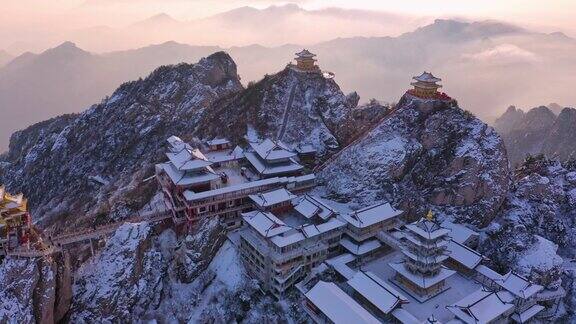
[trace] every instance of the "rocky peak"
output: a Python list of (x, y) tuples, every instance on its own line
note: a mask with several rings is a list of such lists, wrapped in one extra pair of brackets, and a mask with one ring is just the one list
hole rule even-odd
[(519, 109), (514, 106), (509, 106), (505, 113), (495, 120), (494, 126), (497, 131), (501, 134), (507, 133), (511, 131), (517, 127), (517, 125), (521, 123), (523, 119), (525, 114), (523, 110)]
[(510, 109), (496, 120), (495, 126), (498, 131), (503, 137), (507, 147), (509, 158), (512, 164), (517, 164), (523, 161), (527, 155), (545, 154), (551, 157), (558, 157), (562, 162), (574, 157), (576, 153), (576, 146), (573, 142), (574, 130), (573, 126), (576, 121), (575, 109), (569, 108), (563, 108), (557, 116), (552, 109), (558, 110), (559, 105), (552, 104), (548, 107), (544, 106), (537, 107), (530, 110), (524, 115)]
[(528, 111), (525, 115), (525, 117), (520, 127), (526, 130), (537, 130), (544, 129), (551, 126), (556, 118), (556, 116), (548, 107), (544, 106), (539, 106)]
[[(62, 117), (33, 126), (13, 136), (10, 150), (0, 168), (0, 182), (7, 184), (11, 190), (24, 193), (30, 198), (33, 215), (45, 226), (69, 222), (68, 227), (85, 226), (85, 223), (104, 222), (109, 218), (120, 218), (140, 208), (151, 196), (153, 183), (140, 185), (143, 178), (153, 174), (153, 163), (162, 158), (163, 144), (170, 135), (175, 134), (183, 136), (194, 132), (206, 108), (218, 99), (236, 92), (242, 89), (233, 60), (225, 53), (216, 53), (193, 64), (160, 67), (145, 79), (126, 83), (119, 87), (111, 96), (79, 115), (66, 118)], [(105, 178), (109, 185), (95, 185), (89, 177)]]
[(379, 200), (395, 200), (396, 205), (409, 211), (414, 215), (422, 215), (430, 207), (443, 215), (480, 226), (485, 226), (494, 218), (503, 201), (509, 186), (508, 163), (503, 143), (499, 135), (490, 127), (456, 105), (455, 101), (425, 100), (406, 94), (400, 101), (395, 110), (365, 137), (342, 152), (318, 175), (328, 192), (334, 199), (366, 205)]
[[(297, 71), (290, 65), (283, 70), (273, 75), (266, 75), (261, 81), (251, 84), (243, 91), (219, 101), (210, 109), (200, 127), (199, 133), (202, 137), (227, 136), (239, 141), (252, 127), (260, 137), (276, 138), (295, 146), (303, 144), (313, 145), (321, 155), (337, 148), (350, 139), (350, 130), (355, 128), (349, 125), (358, 120), (353, 112), (354, 108), (362, 110), (362, 107), (357, 108), (359, 97), (355, 94), (345, 95), (334, 80), (320, 73), (306, 73)], [(379, 114), (385, 113), (385, 108), (380, 105)]]

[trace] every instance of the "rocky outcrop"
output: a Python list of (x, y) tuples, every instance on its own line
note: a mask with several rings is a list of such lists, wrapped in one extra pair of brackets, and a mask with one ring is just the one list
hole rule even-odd
[(54, 323), (63, 319), (70, 305), (71, 291), (71, 272), (67, 258), (61, 256), (52, 258), (22, 259), (9, 258), (0, 265), (0, 322), (37, 323)]
[[(183, 64), (161, 67), (145, 79), (124, 84), (109, 97), (78, 116), (65, 116), (35, 125), (13, 136), (10, 152), (2, 158), (0, 165), (0, 182), (6, 184), (14, 192), (24, 192), (29, 199), (34, 216), (43, 226), (64, 227), (69, 230), (76, 226), (105, 222), (111, 219), (120, 219), (141, 208), (155, 191), (154, 182), (142, 184), (143, 179), (153, 174), (153, 163), (164, 158), (164, 142), (171, 134), (185, 136), (194, 132), (206, 108), (219, 98), (236, 92), (242, 89), (236, 70), (236, 65), (227, 54), (221, 52), (212, 55), (195, 64)], [(94, 182), (94, 178), (104, 180)]]
[(321, 155), (336, 150), (342, 145), (346, 144), (355, 133), (371, 123), (364, 119), (368, 113), (361, 112), (371, 111), (371, 121), (377, 120), (386, 112), (386, 108), (376, 102), (358, 107), (359, 96), (355, 93), (344, 95), (335, 81), (319, 73), (307, 73), (299, 72), (289, 66), (275, 75), (267, 75), (259, 82), (250, 84), (247, 89), (217, 102), (209, 111), (200, 128), (200, 134), (206, 137), (225, 134), (237, 140), (243, 138), (249, 128), (253, 128), (259, 136), (279, 139), (294, 146), (303, 145), (313, 145)]
[(397, 206), (420, 215), (430, 208), (461, 221), (485, 227), (495, 216), (505, 197), (509, 187), (508, 162), (502, 140), (494, 130), (457, 106), (455, 101), (425, 100), (406, 94), (398, 104), (395, 111), (364, 138), (348, 148), (318, 175), (330, 195), (339, 200), (356, 202), (364, 206), (379, 200), (394, 200)]
[[(75, 276), (73, 302), (69, 312), (69, 321), (74, 322), (119, 321), (132, 322), (142, 318), (187, 321), (192, 314), (184, 310), (193, 300), (184, 298), (180, 289), (190, 290), (198, 284), (196, 280), (206, 280), (200, 279), (225, 239), (225, 232), (216, 218), (199, 222), (193, 234), (183, 237), (178, 237), (174, 230), (151, 225), (147, 223), (127, 224), (120, 227), (110, 239), (104, 249), (80, 267)], [(205, 275), (209, 281), (211, 275)]]

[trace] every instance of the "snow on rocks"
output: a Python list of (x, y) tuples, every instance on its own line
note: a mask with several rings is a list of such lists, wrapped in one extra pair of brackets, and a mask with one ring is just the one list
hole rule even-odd
[(71, 310), (71, 322), (85, 322), (96, 321), (111, 322), (132, 319), (137, 309), (145, 309), (160, 296), (161, 280), (168, 263), (164, 260), (161, 252), (154, 249), (149, 249), (151, 242), (151, 226), (145, 222), (133, 224), (123, 224), (114, 234), (103, 251), (83, 265), (77, 272), (73, 288), (74, 298)]
[(558, 246), (552, 242), (540, 236), (536, 235), (536, 242), (533, 244), (520, 256), (516, 267), (519, 272), (524, 275), (529, 275), (534, 270), (541, 272), (551, 271), (552, 269), (560, 267), (563, 263), (563, 259), (557, 255)]
[(16, 259), (9, 257), (0, 265), (0, 322), (5, 323), (51, 323), (60, 321), (63, 317), (67, 308), (66, 299), (67, 291), (61, 286), (62, 282), (57, 273), (61, 271), (57, 266), (53, 259), (32, 258), (28, 259)]
[[(207, 107), (220, 98), (242, 89), (233, 60), (226, 53), (218, 52), (194, 64), (183, 64), (159, 67), (145, 79), (125, 83), (116, 90), (112, 96), (78, 115), (66, 115), (37, 124), (17, 133), (13, 137), (8, 154), (0, 158), (8, 162), (0, 173), (0, 182), (7, 185), (13, 192), (25, 192), (35, 217), (44, 227), (61, 225), (54, 222), (65, 223), (68, 228), (86, 225), (86, 218), (98, 215), (109, 215), (111, 210), (120, 210), (118, 219), (141, 208), (139, 197), (147, 194), (150, 190), (134, 191), (123, 191), (122, 198), (115, 194), (116, 188), (125, 188), (132, 179), (133, 174), (142, 170), (144, 178), (153, 174), (153, 165), (162, 154), (164, 140), (175, 133), (181, 136), (193, 133)], [(111, 184), (104, 186), (94, 186), (85, 176), (96, 174), (108, 180)], [(56, 216), (52, 211), (53, 206), (65, 206), (69, 208)], [(66, 219), (60, 216), (84, 214), (88, 217), (74, 217)], [(51, 219), (43, 219), (46, 214), (52, 214)]]
[(486, 226), (492, 220), (503, 201), (509, 186), (508, 165), (502, 140), (492, 129), (451, 103), (438, 100), (421, 100), (409, 95), (404, 95), (394, 112), (364, 138), (347, 149), (322, 171), (319, 177), (332, 197), (344, 201), (354, 201), (365, 205), (377, 200), (394, 200), (403, 208), (412, 212), (423, 212), (429, 208), (433, 208), (453, 218), (480, 226)]

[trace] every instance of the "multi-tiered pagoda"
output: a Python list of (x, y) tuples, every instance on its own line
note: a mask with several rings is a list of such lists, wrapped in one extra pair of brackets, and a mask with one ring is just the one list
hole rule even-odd
[(31, 224), (31, 219), (27, 209), (27, 201), (22, 194), (16, 195), (12, 195), (7, 192), (6, 191), (4, 186), (0, 186), (0, 255), (6, 251), (15, 248), (20, 245), (27, 244), (29, 240), (29, 232)]
[(319, 71), (319, 67), (316, 65), (316, 61), (315, 57), (317, 56), (306, 49), (302, 50), (302, 51), (295, 54), (296, 56), (295, 60), (296, 62), (296, 68), (302, 71), (310, 72), (314, 72)]
[(435, 296), (448, 288), (445, 284), (446, 279), (453, 275), (455, 271), (450, 270), (441, 264), (448, 258), (447, 245), (448, 243), (450, 230), (442, 227), (434, 220), (433, 216), (430, 212), (427, 217), (411, 224), (406, 225), (406, 229), (404, 233), (405, 240), (401, 250), (404, 256), (404, 261), (389, 264), (397, 272), (393, 280), (420, 301), (424, 301)]
[(428, 98), (436, 98), (439, 94), (438, 89), (442, 87), (442, 85), (436, 84), (442, 80), (436, 77), (431, 73), (425, 71), (419, 76), (412, 77), (416, 81), (410, 84), (415, 88), (410, 92), (414, 95), (418, 97), (427, 99)]

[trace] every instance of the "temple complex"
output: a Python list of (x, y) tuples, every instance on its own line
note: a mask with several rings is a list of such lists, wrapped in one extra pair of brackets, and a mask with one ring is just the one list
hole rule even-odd
[(304, 49), (300, 52), (295, 54), (296, 56), (295, 60), (296, 62), (296, 68), (297, 68), (302, 71), (311, 72), (319, 72), (320, 70), (316, 63), (317, 60), (314, 58), (317, 56), (306, 49)]
[(31, 224), (31, 218), (27, 208), (27, 200), (22, 194), (14, 195), (7, 193), (4, 186), (0, 186), (0, 255), (5, 254), (7, 250), (11, 249), (29, 242), (29, 231)]
[(441, 81), (441, 79), (436, 77), (429, 72), (424, 71), (420, 76), (413, 77), (414, 82), (410, 84), (415, 88), (412, 90), (412, 94), (418, 97), (423, 98), (434, 98), (439, 94), (438, 89), (443, 86), (436, 83)]
[(226, 228), (235, 228), (242, 224), (241, 213), (253, 209), (254, 201), (260, 199), (263, 207), (274, 207), (272, 198), (261, 193), (280, 188), (288, 188), (293, 191), (304, 191), (316, 185), (314, 174), (302, 175), (303, 167), (297, 161), (299, 155), (283, 143), (267, 140), (257, 143), (250, 143), (247, 148), (233, 147), (227, 139), (218, 138), (205, 142), (205, 147), (195, 148), (175, 136), (171, 136), (168, 140), (167, 162), (156, 165), (156, 179), (160, 183), (166, 204), (172, 212), (175, 223), (193, 222), (202, 217), (218, 217)]
[(426, 218), (423, 218), (416, 222), (406, 225), (406, 229), (404, 233), (405, 241), (401, 247), (401, 251), (404, 256), (404, 261), (397, 263), (390, 263), (390, 266), (396, 271), (395, 282), (420, 301), (425, 301), (441, 293), (448, 288), (445, 284), (445, 280), (456, 272), (449, 269), (442, 264), (449, 256), (447, 249), (450, 230), (442, 227), (434, 220), (433, 216), (430, 212)]

